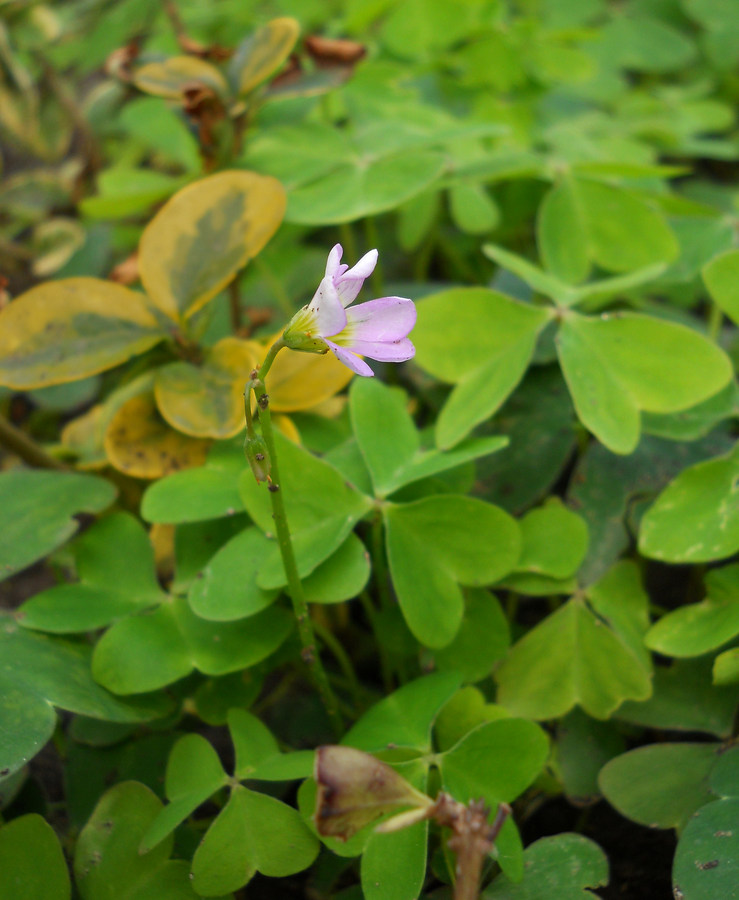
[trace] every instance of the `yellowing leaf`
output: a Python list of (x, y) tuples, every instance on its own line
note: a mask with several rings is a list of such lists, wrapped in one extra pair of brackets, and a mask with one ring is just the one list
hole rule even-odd
[(225, 96), (228, 92), (226, 81), (218, 69), (204, 60), (190, 56), (177, 56), (162, 61), (148, 63), (138, 68), (134, 73), (133, 82), (141, 91), (174, 100), (182, 99), (183, 88), (196, 84), (205, 85), (221, 96)]
[(105, 467), (108, 463), (104, 445), (105, 433), (113, 417), (121, 406), (131, 398), (137, 395), (151, 390), (153, 383), (153, 373), (147, 372), (114, 391), (101, 403), (95, 405), (80, 416), (67, 424), (63, 429), (61, 435), (62, 445), (75, 456), (75, 467), (83, 469), (95, 470)]
[[(323, 355), (286, 351), (282, 351), (277, 357), (269, 373), (267, 380), (267, 388), (270, 399), (270, 408), (275, 412), (292, 412), (311, 409), (329, 399), (349, 383), (353, 373), (330, 353)], [(266, 354), (266, 347), (261, 354), (262, 360)]]
[(120, 285), (93, 278), (77, 277), (42, 284), (21, 295), (0, 312), (0, 383), (16, 389), (30, 389), (77, 380), (113, 367), (150, 348), (165, 336), (146, 300), (142, 295)]
[(105, 434), (105, 450), (111, 464), (120, 471), (132, 477), (149, 479), (160, 478), (175, 471), (204, 464), (210, 442), (191, 438), (172, 429), (159, 415), (152, 394), (143, 394), (127, 401), (115, 414)]
[(299, 33), (299, 24), (294, 18), (282, 17), (270, 21), (241, 43), (230, 63), (230, 73), (240, 95), (247, 94), (272, 74), (287, 58), (294, 46)]
[(229, 336), (217, 343), (201, 367), (185, 362), (175, 362), (158, 370), (155, 383), (155, 396), (160, 412), (171, 426), (191, 436), (224, 439), (238, 434), (244, 428), (244, 386), (257, 362), (253, 344)]
[(141, 279), (153, 303), (174, 321), (190, 316), (206, 304), (229, 283), (240, 269), (265, 246), (283, 220), (286, 204), (285, 190), (275, 178), (245, 171), (225, 171), (200, 180), (182, 189), (167, 202), (145, 229), (139, 247), (139, 265)]

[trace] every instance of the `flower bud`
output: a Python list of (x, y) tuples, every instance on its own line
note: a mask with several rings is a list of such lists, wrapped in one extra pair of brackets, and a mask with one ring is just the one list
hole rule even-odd
[(268, 481), (271, 468), (271, 463), (266, 443), (261, 435), (253, 434), (251, 435), (247, 434), (244, 444), (244, 449), (245, 455), (257, 482), (264, 482)]

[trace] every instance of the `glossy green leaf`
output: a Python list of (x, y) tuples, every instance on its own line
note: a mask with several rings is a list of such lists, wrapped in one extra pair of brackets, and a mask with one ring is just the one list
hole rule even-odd
[(566, 177), (545, 198), (540, 209), (538, 224), (538, 242), (545, 264), (554, 274), (567, 283), (577, 284), (586, 278), (593, 263), (606, 271), (629, 272), (659, 263), (668, 262), (677, 255), (678, 245), (664, 218), (635, 194), (622, 188), (595, 181)]
[(642, 418), (642, 429), (644, 433), (658, 436), (674, 441), (694, 441), (710, 433), (723, 421), (734, 417), (739, 404), (739, 388), (735, 381), (731, 381), (725, 388), (706, 400), (686, 410), (669, 414), (643, 413)]
[(682, 657), (699, 656), (717, 648), (731, 640), (739, 633), (739, 564), (709, 571), (705, 579), (706, 597), (702, 602), (687, 605), (668, 613), (652, 626), (645, 638), (645, 643), (649, 648), (667, 656)]
[(388, 559), (394, 586), (403, 615), (411, 631), (426, 646), (434, 648), (443, 647), (451, 642), (460, 627), (465, 606), (460, 584), (470, 586), (492, 584), (514, 568), (520, 554), (520, 531), (514, 520), (500, 508), (476, 499), (452, 495), (437, 495), (406, 504), (386, 507), (384, 513)]
[(279, 66), (287, 59), (297, 40), (300, 27), (295, 19), (287, 17), (271, 19), (253, 34), (246, 37), (238, 46), (229, 64), (229, 77), (237, 93), (241, 95), (247, 94), (276, 71)]
[(584, 597), (575, 596), (528, 632), (512, 649), (495, 674), (499, 685), (498, 702), (515, 714), (536, 719), (554, 718), (567, 712), (577, 703), (594, 718), (605, 719), (626, 699), (647, 699), (651, 693), (651, 664), (642, 644), (643, 635), (647, 628), (647, 597), (639, 583), (635, 568), (632, 563), (621, 563), (588, 590), (588, 603)]
[(11, 619), (0, 619), (0, 770), (15, 771), (36, 754), (51, 736), (56, 722), (54, 707), (114, 722), (136, 722), (150, 720), (164, 715), (170, 708), (165, 696), (133, 698), (126, 702), (114, 697), (94, 682), (90, 673), (90, 651), (88, 646), (46, 637), (20, 629)]
[(254, 715), (247, 710), (239, 709), (231, 709), (228, 715), (228, 725), (236, 756), (235, 771), (236, 776), (243, 779), (249, 776), (260, 763), (280, 753), (278, 743), (268, 728)]
[(282, 221), (285, 208), (284, 189), (275, 179), (245, 171), (224, 171), (200, 180), (181, 190), (165, 204), (145, 229), (139, 245), (139, 269), (142, 282), (152, 302), (165, 314), (176, 321), (190, 316), (206, 304), (231, 281), (238, 271), (264, 247)]
[(437, 446), (444, 448), (452, 446), (464, 438), (472, 428), (492, 415), (520, 381), (531, 359), (538, 335), (550, 317), (549, 311), (514, 301), (497, 292), (482, 288), (457, 288), (428, 297), (418, 303), (418, 320), (412, 336), (417, 349), (416, 362), (438, 379), (457, 384), (439, 418), (436, 431)]
[(71, 896), (71, 884), (66, 862), (58, 839), (53, 829), (40, 815), (33, 813), (18, 817), (0, 827), (0, 871), (2, 875), (0, 882), (0, 900), (37, 900), (42, 897), (46, 900), (68, 900)]
[(642, 519), (639, 536), (639, 550), (645, 556), (671, 562), (698, 562), (724, 558), (734, 554), (739, 547), (739, 508), (735, 499), (739, 469), (739, 447), (727, 455), (700, 463), (687, 469), (668, 485)]
[(215, 443), (204, 465), (171, 474), (155, 482), (146, 491), (142, 501), (141, 514), (147, 521), (166, 523), (194, 522), (234, 515), (244, 510), (237, 484), (239, 474), (247, 468), (242, 446), (243, 440)]
[(524, 877), (520, 884), (512, 884), (505, 875), (498, 877), (483, 894), (484, 900), (547, 900), (554, 896), (569, 900), (585, 900), (592, 896), (591, 888), (606, 886), (609, 876), (608, 860), (599, 846), (583, 835), (571, 833), (563, 833), (550, 837), (541, 838), (525, 849), (524, 856)]
[(614, 17), (603, 31), (603, 38), (618, 64), (630, 69), (634, 69), (650, 72), (667, 72), (677, 70), (689, 64), (694, 58), (696, 51), (693, 41), (681, 33), (678, 29), (647, 12), (641, 14), (637, 6), (630, 15)]
[(455, 467), (470, 460), (495, 452), (506, 445), (508, 439), (496, 436), (466, 441), (448, 452), (433, 450), (421, 451), (420, 437), (407, 409), (407, 398), (403, 392), (389, 388), (375, 379), (355, 379), (350, 392), (350, 410), (354, 434), (372, 478), (376, 497), (381, 498), (404, 486)]
[(411, 748), (427, 752), (431, 750), (431, 728), (438, 713), (459, 688), (461, 679), (457, 672), (431, 674), (408, 683), (381, 700), (365, 713), (346, 735), (342, 742), (366, 751), (378, 751), (390, 746)]
[(572, 575), (577, 571), (586, 553), (588, 545), (588, 530), (585, 521), (556, 498), (551, 498), (546, 504), (527, 513), (520, 521), (522, 540), (521, 553), (515, 571), (530, 572), (551, 576), (556, 579), (563, 579)]
[(652, 729), (693, 732), (702, 732), (724, 738), (731, 734), (736, 706), (736, 690), (731, 686), (717, 686), (712, 682), (712, 662), (710, 658), (677, 660), (670, 666), (655, 666), (652, 697), (642, 702), (626, 701), (618, 710), (616, 716), (624, 721)]
[(22, 606), (19, 620), (24, 627), (59, 633), (89, 631), (99, 628), (124, 615), (159, 603), (165, 597), (157, 581), (153, 549), (148, 536), (136, 519), (128, 513), (117, 512), (97, 522), (76, 541), (73, 547), (79, 581), (50, 588), (37, 594)]
[(158, 689), (179, 680), (196, 668), (205, 674), (220, 675), (252, 666), (266, 658), (284, 641), (292, 627), (291, 618), (281, 609), (269, 608), (237, 623), (212, 622), (196, 617), (183, 597), (164, 603), (153, 612), (124, 618), (115, 623), (98, 642), (93, 655), (92, 668), (96, 680), (118, 694), (129, 694)]
[(270, 605), (277, 595), (276, 591), (266, 591), (257, 586), (256, 574), (271, 544), (259, 529), (253, 527), (240, 532), (221, 548), (192, 582), (188, 596), (189, 603), (194, 613), (201, 618), (213, 621), (229, 621), (245, 618), (255, 614)]
[(306, 599), (309, 603), (329, 604), (338, 603), (354, 598), (365, 588), (370, 575), (370, 566), (369, 555), (364, 545), (355, 534), (351, 533), (335, 553), (317, 567), (303, 582)]
[(717, 897), (736, 900), (739, 896), (739, 835), (735, 825), (739, 816), (739, 798), (734, 797), (713, 802), (701, 808), (686, 825), (677, 847), (673, 867), (673, 890), (685, 900), (712, 900)]
[(78, 524), (73, 516), (78, 513), (93, 513), (102, 511), (112, 503), (116, 495), (115, 487), (104, 479), (84, 474), (24, 469), (0, 473), (0, 507), (6, 522), (12, 522), (12, 528), (4, 527), (0, 533), (0, 581), (25, 568), (60, 546), (77, 531)]
[(463, 803), (482, 797), (492, 807), (501, 802), (511, 802), (527, 788), (541, 772), (549, 754), (549, 741), (544, 731), (538, 726), (524, 719), (504, 718), (482, 724), (469, 733), (457, 744), (438, 759), (443, 786), (455, 799)]
[(724, 312), (735, 322), (739, 322), (739, 251), (732, 249), (716, 257), (704, 266), (702, 275), (711, 296), (720, 309)]
[(168, 199), (175, 192), (186, 185), (190, 179), (186, 177), (175, 177), (153, 169), (136, 168), (122, 162), (101, 172), (97, 180), (97, 194), (83, 199), (79, 205), (80, 211), (86, 218), (94, 220), (120, 220), (130, 216), (148, 213), (154, 206)]
[(691, 442), (676, 442), (644, 436), (635, 451), (628, 456), (615, 455), (598, 443), (590, 445), (575, 467), (570, 483), (568, 502), (586, 520), (590, 534), (590, 546), (578, 578), (586, 585), (599, 577), (625, 552), (632, 539), (629, 511), (638, 498), (653, 495), (664, 487), (686, 467), (733, 446), (733, 438), (725, 433), (717, 432), (702, 439)]
[(644, 825), (663, 828), (683, 828), (694, 811), (713, 798), (708, 783), (708, 775), (718, 757), (718, 745), (710, 743), (662, 743), (637, 748), (613, 759), (604, 766), (599, 777), (599, 784), (606, 799), (625, 816)]
[(169, 802), (155, 817), (144, 834), (139, 849), (141, 853), (147, 853), (173, 832), (175, 828), (222, 786), (226, 784), (227, 778), (216, 752), (210, 743), (199, 734), (188, 734), (181, 737), (173, 747), (168, 760), (165, 776), (165, 792)]
[(451, 186), (449, 193), (450, 213), (455, 224), (463, 232), (476, 235), (485, 234), (497, 227), (500, 221), (501, 213), (494, 201), (483, 186), (472, 182), (461, 182)]
[(446, 161), (444, 155), (438, 151), (422, 149), (341, 165), (316, 182), (294, 189), (289, 196), (286, 218), (290, 223), (317, 226), (343, 223), (376, 215), (394, 208), (428, 188), (443, 174)]
[(715, 685), (720, 686), (733, 685), (739, 681), (739, 648), (732, 648), (721, 653), (715, 658), (713, 669), (713, 680)]
[(363, 894), (366, 900), (416, 900), (425, 880), (429, 822), (418, 822), (412, 826), (390, 834), (371, 833), (363, 850), (361, 865), (361, 881)]
[(113, 367), (149, 349), (164, 338), (164, 334), (145, 297), (120, 285), (96, 279), (79, 277), (44, 283), (22, 294), (0, 312), (0, 383), (18, 389), (38, 388), (83, 378)]
[(727, 357), (718, 347), (699, 334), (684, 326), (631, 313), (619, 313), (594, 319), (570, 314), (561, 326), (557, 339), (557, 348), (561, 365), (581, 421), (614, 453), (630, 453), (638, 442), (640, 430), (640, 411), (669, 412), (680, 410), (700, 402), (724, 387), (731, 377), (731, 368)]
[(171, 860), (172, 838), (166, 839), (150, 852), (143, 855), (139, 853), (139, 845), (143, 834), (162, 807), (160, 800), (146, 787), (138, 782), (128, 781), (116, 785), (105, 793), (96, 807), (91, 818), (80, 834), (76, 847), (74, 864), (75, 878), (82, 900), (105, 900), (114, 896), (123, 900), (149, 900), (156, 897), (168, 900), (194, 900), (197, 896), (191, 887), (187, 863), (183, 860)]
[(226, 806), (221, 812), (198, 847), (192, 862), (192, 885), (199, 895), (212, 896), (238, 889), (248, 882), (257, 871), (269, 877), (283, 877), (301, 871), (311, 865), (318, 852), (319, 842), (310, 832), (296, 811), (275, 798), (236, 786)]
[(465, 606), (461, 624), (454, 639), (446, 646), (432, 652), (437, 668), (442, 671), (459, 671), (467, 682), (477, 682), (489, 675), (495, 662), (504, 656), (510, 641), (508, 622), (497, 598), (490, 592), (480, 588), (470, 588), (465, 591)]

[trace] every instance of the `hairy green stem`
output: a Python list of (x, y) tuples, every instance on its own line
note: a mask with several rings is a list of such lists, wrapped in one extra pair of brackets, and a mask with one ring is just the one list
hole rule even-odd
[(12, 452), (34, 467), (51, 469), (66, 470), (67, 466), (52, 457), (39, 445), (31, 438), (7, 420), (4, 416), (0, 415), (0, 443)]
[(264, 379), (284, 342), (280, 338), (270, 349), (264, 362), (248, 384), (248, 388), (254, 391), (256, 397), (262, 434), (268, 450), (271, 462), (270, 483), (268, 487), (278, 543), (287, 579), (288, 593), (291, 599), (302, 646), (302, 658), (307, 666), (337, 737), (343, 735), (343, 724), (338, 705), (316, 646), (314, 630), (297, 565), (282, 494), (278, 463), (269, 407), (269, 398), (266, 392)]

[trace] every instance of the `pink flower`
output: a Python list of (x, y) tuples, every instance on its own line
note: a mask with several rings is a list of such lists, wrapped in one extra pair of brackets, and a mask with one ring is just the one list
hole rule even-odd
[(364, 281), (374, 270), (378, 256), (377, 250), (370, 250), (352, 269), (340, 262), (343, 251), (341, 245), (336, 244), (329, 253), (325, 274), (311, 302), (294, 316), (283, 335), (284, 344), (293, 349), (321, 353), (331, 350), (339, 360), (359, 375), (374, 376), (373, 371), (360, 356), (366, 356), (379, 361), (402, 362), (415, 356), (415, 348), (407, 336), (415, 324), (416, 312), (413, 302), (408, 298), (388, 297), (372, 300), (354, 307), (349, 307), (360, 291)]

